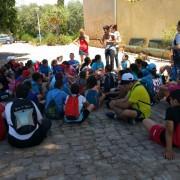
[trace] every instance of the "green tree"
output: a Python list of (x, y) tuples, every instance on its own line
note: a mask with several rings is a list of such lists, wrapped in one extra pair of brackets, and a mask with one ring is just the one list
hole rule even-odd
[[(19, 36), (23, 35), (24, 34), (28, 34), (34, 37), (36, 37), (38, 33), (37, 20), (37, 10), (39, 7), (35, 4), (31, 4), (27, 6), (22, 6), (19, 8), (18, 9), (18, 32)], [(42, 14), (41, 13), (41, 8), (38, 13)]]
[(64, 0), (57, 0), (57, 5), (60, 6), (64, 6)]
[(43, 8), (43, 12), (41, 18), (41, 23), (42, 31), (45, 33), (53, 33), (57, 35), (62, 34), (66, 34), (67, 28), (68, 13), (66, 8), (61, 6), (54, 6), (48, 5), (44, 7)]
[(16, 13), (15, 4), (15, 0), (0, 0), (0, 31), (2, 32), (6, 31), (7, 32), (13, 32), (11, 33), (15, 32), (16, 28)]
[(73, 1), (69, 3), (67, 8), (68, 8), (69, 15), (68, 22), (68, 33), (72, 35), (77, 34), (80, 28), (82, 28), (84, 25), (83, 10), (83, 6), (81, 2), (77, 0), (78, 1)]

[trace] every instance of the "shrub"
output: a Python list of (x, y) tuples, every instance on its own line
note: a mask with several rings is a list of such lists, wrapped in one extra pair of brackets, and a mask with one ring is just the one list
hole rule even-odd
[(31, 35), (27, 34), (22, 34), (24, 35), (21, 35), (20, 39), (23, 41), (28, 42), (32, 41), (34, 39)]
[(168, 46), (169, 46), (174, 38), (174, 37), (176, 33), (176, 26), (173, 26), (169, 28), (164, 31), (163, 32), (163, 46), (167, 47)]
[(46, 45), (52, 46), (58, 44), (63, 45), (70, 44), (72, 41), (72, 37), (70, 36), (63, 35), (57, 36), (51, 33), (49, 34), (47, 34), (43, 40), (42, 43), (44, 44), (48, 44)]
[(50, 33), (46, 35), (42, 42), (43, 44), (47, 44), (48, 46), (52, 46), (57, 44), (57, 38), (58, 40), (57, 36), (53, 35), (55, 34)]
[(69, 44), (72, 42), (72, 37), (71, 36), (61, 35), (58, 37), (57, 43), (58, 41), (58, 44), (64, 45)]

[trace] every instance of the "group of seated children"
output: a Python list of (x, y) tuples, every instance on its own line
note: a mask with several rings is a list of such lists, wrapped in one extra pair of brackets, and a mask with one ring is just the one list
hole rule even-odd
[[(132, 65), (128, 59), (128, 55), (124, 54), (121, 64), (123, 69), (118, 72), (114, 71), (111, 65), (104, 66), (100, 55), (96, 55), (92, 62), (89, 56), (85, 58), (84, 63), (80, 66), (79, 62), (74, 59), (74, 54), (70, 52), (70, 60), (62, 62), (62, 58), (53, 60), (50, 67), (46, 58), (41, 62), (34, 62), (30, 60), (25, 64), (17, 62), (15, 59), (12, 59), (6, 64), (0, 68), (0, 112), (1, 116), (0, 121), (0, 138), (4, 139), (5, 128), (8, 134), (8, 142), (12, 145), (20, 148), (33, 146), (41, 143), (46, 136), (51, 126), (51, 120), (58, 120), (62, 119), (66, 123), (80, 123), (84, 122), (92, 111), (97, 110), (104, 102), (111, 111), (106, 113), (108, 117), (126, 121), (130, 123), (142, 122), (149, 130), (152, 139), (161, 144), (166, 144), (166, 150), (165, 157), (169, 159), (173, 158), (172, 151), (172, 145), (178, 146), (178, 143), (171, 140), (177, 129), (176, 126), (179, 122), (180, 92), (177, 88), (168, 92), (170, 86), (164, 83), (162, 76), (157, 73), (156, 65), (152, 63), (149, 64), (141, 59), (137, 59)], [(172, 107), (167, 110), (166, 117), (167, 122), (166, 128), (160, 125), (157, 125), (150, 120), (151, 108), (152, 104), (156, 103), (163, 97), (162, 94), (168, 96), (168, 100)], [(173, 82), (178, 84), (179, 80)]]

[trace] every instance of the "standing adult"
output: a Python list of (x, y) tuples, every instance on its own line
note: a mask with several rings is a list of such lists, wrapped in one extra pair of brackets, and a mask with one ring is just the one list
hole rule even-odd
[(115, 44), (116, 40), (115, 39), (115, 35), (112, 33), (110, 33), (110, 26), (107, 25), (103, 27), (104, 33), (102, 40), (102, 44), (104, 45), (105, 49), (105, 53), (106, 65), (109, 65), (110, 64), (114, 70), (114, 60), (116, 52), (116, 48)]
[(84, 57), (87, 57), (89, 53), (89, 36), (85, 34), (85, 33), (84, 29), (80, 29), (79, 33), (80, 33), (79, 37), (73, 42), (79, 46), (79, 52), (81, 63), (82, 64), (84, 60)]
[(119, 48), (119, 43), (121, 42), (121, 38), (120, 33), (118, 30), (118, 28), (116, 24), (114, 25), (112, 25), (111, 28), (112, 34), (113, 32), (115, 36), (115, 40), (116, 52), (115, 56), (116, 68), (119, 69), (119, 62), (118, 58)]
[(173, 56), (174, 65), (176, 70), (176, 80), (179, 80), (180, 78), (180, 20), (177, 25), (177, 32), (175, 36), (174, 40), (172, 44)]

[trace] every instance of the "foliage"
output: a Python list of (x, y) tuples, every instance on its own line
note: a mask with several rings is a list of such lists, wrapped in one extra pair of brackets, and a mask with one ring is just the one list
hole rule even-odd
[(47, 34), (45, 38), (43, 40), (43, 44), (47, 44), (47, 45), (51, 46), (59, 44), (64, 45), (68, 44), (72, 42), (72, 37), (70, 36), (63, 35), (57, 36), (51, 33), (50, 33), (48, 34)]
[(163, 41), (165, 47), (166, 45), (166, 47), (170, 45), (176, 33), (176, 26), (171, 26), (173, 27), (170, 27), (164, 31), (163, 32)]
[(15, 4), (15, 0), (0, 0), (0, 31), (3, 32), (12, 32), (12, 33), (16, 31), (16, 15)]
[[(37, 19), (39, 15), (40, 22), (40, 26), (42, 38), (43, 43), (46, 43), (50, 45), (54, 45), (58, 43), (64, 44), (67, 43), (71, 42), (73, 36), (75, 37), (79, 31), (79, 29), (83, 27), (83, 7), (82, 5), (79, 1), (69, 2), (68, 6), (52, 5), (38, 6), (35, 4), (33, 4), (26, 6), (19, 7), (17, 10), (18, 12), (18, 26), (17, 37), (25, 39), (31, 38), (29, 37), (37, 38), (38, 34), (38, 23)], [(28, 34), (31, 36), (27, 37), (27, 35)]]
[(27, 42), (29, 42), (33, 40), (34, 39), (33, 36), (32, 36), (29, 34), (24, 34), (21, 36), (21, 40)]
[(64, 45), (69, 44), (72, 42), (72, 37), (71, 36), (61, 35), (58, 37), (58, 44)]
[(64, 6), (64, 0), (57, 0), (57, 5), (60, 6)]
[(68, 8), (69, 13), (68, 26), (68, 33), (72, 35), (77, 34), (80, 28), (82, 28), (84, 26), (83, 11), (83, 7), (81, 3), (79, 2), (81, 1), (73, 1), (69, 3), (67, 8)]
[(62, 27), (66, 26), (68, 18), (68, 14), (67, 9), (66, 9), (63, 7), (47, 5), (43, 7), (43, 14), (41, 16), (41, 27), (42, 31), (44, 34), (49, 33), (53, 33), (57, 35), (60, 35), (58, 34), (62, 33), (64, 34), (66, 30), (66, 27), (64, 32)]
[(19, 8), (18, 9), (18, 29), (17, 33), (21, 38), (21, 35), (26, 34), (28, 34), (34, 37), (36, 37), (38, 33), (37, 22), (37, 11), (35, 11), (39, 8), (38, 7), (36, 4), (32, 4), (28, 6), (23, 6)]
[(50, 33), (46, 35), (46, 36), (43, 40), (43, 44), (48, 44), (46, 45), (52, 46), (57, 44), (57, 36), (53, 35), (55, 34)]

